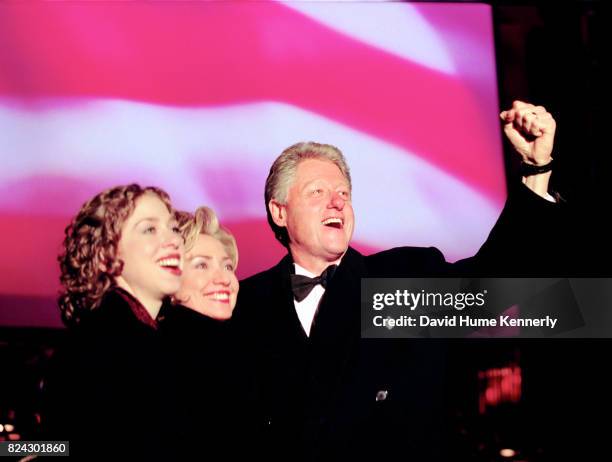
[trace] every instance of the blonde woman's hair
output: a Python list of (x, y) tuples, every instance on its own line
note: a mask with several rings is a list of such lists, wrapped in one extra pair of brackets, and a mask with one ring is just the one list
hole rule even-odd
[(179, 223), (179, 227), (185, 242), (185, 253), (189, 252), (193, 247), (197, 239), (200, 234), (208, 235), (215, 238), (221, 242), (231, 260), (235, 270), (238, 263), (238, 251), (236, 241), (233, 235), (224, 227), (220, 225), (215, 212), (209, 207), (202, 206), (197, 208), (194, 214), (188, 212), (180, 211), (176, 212), (176, 217)]

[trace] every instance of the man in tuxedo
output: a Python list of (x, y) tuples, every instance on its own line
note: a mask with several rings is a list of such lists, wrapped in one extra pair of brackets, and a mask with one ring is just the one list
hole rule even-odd
[(234, 321), (244, 340), (244, 350), (254, 364), (259, 390), (258, 412), (263, 450), (274, 458), (286, 460), (331, 460), (340, 457), (347, 458), (389, 460), (399, 455), (417, 460), (444, 460), (448, 446), (445, 428), (448, 390), (445, 374), (446, 343), (434, 340), (389, 340), (360, 338), (360, 283), (364, 277), (421, 277), (471, 273), (486, 270), (503, 260), (505, 268), (521, 269), (548, 258), (542, 242), (547, 241), (547, 227), (553, 226), (559, 215), (559, 204), (548, 194), (555, 121), (544, 108), (516, 101), (510, 110), (500, 113), (506, 135), (522, 158), (525, 171), (522, 184), (513, 190), (497, 224), (476, 256), (454, 264), (447, 263), (439, 249), (433, 248), (401, 247), (366, 256), (349, 247), (355, 220), (351, 200), (351, 181), (349, 169), (341, 152), (333, 146), (315, 143), (299, 143), (286, 149), (272, 165), (265, 187), (268, 220), (277, 238), (289, 252), (275, 267), (242, 281)]

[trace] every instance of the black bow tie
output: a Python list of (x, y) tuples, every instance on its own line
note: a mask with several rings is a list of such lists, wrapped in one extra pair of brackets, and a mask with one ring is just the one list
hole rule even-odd
[(306, 298), (315, 286), (319, 284), (326, 288), (334, 273), (338, 265), (330, 265), (322, 272), (320, 276), (311, 278), (307, 276), (292, 274), (291, 277), (291, 284), (294, 297), (299, 303)]

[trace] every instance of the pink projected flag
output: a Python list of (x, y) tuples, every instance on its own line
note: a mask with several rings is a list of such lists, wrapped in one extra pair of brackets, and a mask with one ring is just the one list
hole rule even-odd
[(84, 201), (104, 188), (131, 181), (166, 188), (179, 208), (191, 210), (204, 203), (217, 211), (222, 221), (236, 234), (241, 254), (239, 276), (244, 277), (273, 265), (284, 253), (266, 224), (262, 187), (272, 161), (286, 147), (298, 141), (320, 141), (341, 147), (352, 169), (357, 224), (353, 245), (366, 252), (402, 245), (435, 245), (452, 261), (473, 254), (484, 241), (505, 199), (490, 6), (483, 5), (419, 4), (372, 2), (224, 2), (0, 3), (0, 230), (1, 236), (0, 325), (60, 325), (54, 299), (58, 289), (57, 255), (65, 226)]

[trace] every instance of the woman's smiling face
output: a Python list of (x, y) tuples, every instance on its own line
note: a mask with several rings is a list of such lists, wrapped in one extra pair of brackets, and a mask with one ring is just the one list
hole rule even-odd
[(182, 304), (202, 314), (215, 319), (221, 320), (230, 319), (236, 303), (239, 286), (232, 259), (223, 244), (217, 238), (204, 234), (200, 234), (193, 247), (186, 256), (181, 287), (176, 296)]

